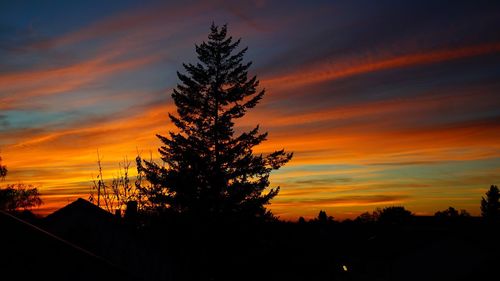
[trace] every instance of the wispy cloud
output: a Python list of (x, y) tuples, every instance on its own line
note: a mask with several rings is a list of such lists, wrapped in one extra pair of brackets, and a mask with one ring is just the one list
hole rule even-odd
[(297, 200), (292, 200), (285, 202), (274, 203), (275, 207), (279, 207), (288, 205), (289, 208), (291, 204), (292, 205), (298, 205), (313, 206), (318, 208), (325, 207), (353, 206), (368, 205), (393, 204), (402, 203), (407, 196), (401, 196), (379, 195), (369, 195), (365, 196), (346, 196), (335, 198), (328, 198)]
[(500, 43), (491, 43), (474, 46), (431, 51), (429, 52), (403, 55), (392, 57), (389, 55), (384, 55), (376, 57), (364, 56), (356, 59), (345, 61), (340, 60), (319, 65), (315, 65), (303, 68), (298, 71), (275, 77), (266, 78), (263, 82), (271, 88), (290, 88), (303, 86), (309, 84), (335, 80), (357, 75), (373, 72), (427, 64), (437, 63), (446, 61), (459, 59), (490, 54), (500, 53)]
[(4, 94), (1, 97), (0, 109), (7, 109), (18, 108), (18, 104), (26, 104), (27, 100), (53, 95), (67, 93), (79, 89), (92, 82), (120, 72), (135, 69), (156, 61), (162, 56), (160, 55), (153, 55), (140, 58), (127, 60), (119, 62), (109, 62), (111, 57), (108, 55), (73, 65), (61, 68), (10, 74), (0, 75), (0, 85), (3, 89)]
[[(48, 15), (40, 14), (36, 18), (10, 23), (9, 32), (1, 33), (0, 92), (0, 142), (2, 157), (10, 170), (8, 182), (22, 181), (40, 185), (46, 202), (41, 212), (48, 212), (77, 197), (87, 197), (98, 148), (110, 177), (123, 156), (134, 157), (137, 152), (156, 154), (159, 143), (154, 135), (173, 129), (166, 114), (176, 110), (168, 97), (177, 80), (174, 72), (182, 70), (182, 62), (194, 62), (194, 44), (205, 40), (209, 23), (228, 23), (231, 35), (236, 38), (243, 37), (243, 46), (250, 46), (246, 57), (255, 63), (255, 71), (267, 93), (262, 103), (236, 123), (240, 132), (257, 124), (269, 132), (269, 140), (258, 147), (256, 153), (266, 153), (283, 147), (296, 153), (289, 165), (272, 176), (272, 184), (282, 186), (282, 192), (270, 207), (285, 219), (302, 215), (315, 216), (322, 207), (336, 216), (350, 217), (372, 208), (394, 204), (404, 204), (420, 213), (431, 213), (442, 207), (439, 198), (445, 198), (459, 207), (473, 207), (482, 189), (498, 179), (498, 161), (500, 157), (498, 58), (500, 51), (500, 38), (494, 26), (499, 20), (485, 5), (478, 5), (469, 13), (463, 13), (460, 4), (449, 4), (455, 18), (434, 11), (425, 3), (391, 6), (378, 13), (350, 2), (313, 5), (301, 1), (284, 3), (261, 1), (235, 2), (227, 1), (184, 1), (135, 6), (131, 9), (124, 4), (107, 14), (87, 15), (82, 11), (82, 19), (67, 22), (63, 28), (54, 27)], [(58, 14), (58, 6), (54, 6), (50, 16)], [(8, 12), (14, 16), (25, 11), (16, 10)], [(450, 190), (448, 186), (460, 186), (460, 190)], [(426, 14), (426, 23), (418, 21)]]

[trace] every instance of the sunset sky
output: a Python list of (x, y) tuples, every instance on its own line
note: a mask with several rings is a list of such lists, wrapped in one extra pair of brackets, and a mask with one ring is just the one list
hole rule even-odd
[(402, 205), (416, 214), (431, 214), (451, 206), (478, 215), (481, 197), (491, 185), (500, 183), (500, 1), (254, 1), (0, 1), (0, 155), (10, 172), (0, 186), (20, 182), (39, 186), (45, 203), (36, 212), (46, 214), (79, 197), (88, 198), (92, 176), (96, 174), (97, 149), (102, 157), (105, 176), (111, 179), (124, 156), (133, 161), (138, 152), (143, 156), (157, 158), (160, 141), (154, 136), (174, 129), (166, 114), (176, 112), (170, 95), (177, 82), (176, 71), (183, 71), (182, 62), (196, 62), (194, 46), (206, 39), (211, 23), (228, 24), (229, 33), (249, 48), (246, 59), (253, 62), (251, 73), (257, 75), (266, 94), (262, 102), (237, 124), (239, 129), (248, 129), (259, 123), (269, 134), (268, 141), (257, 148), (259, 154), (282, 148), (294, 152), (294, 159), (271, 177), (272, 186), (281, 186), (281, 193), (272, 201), (271, 210), (282, 218), (313, 217), (322, 209), (337, 218), (351, 218), (378, 207)]

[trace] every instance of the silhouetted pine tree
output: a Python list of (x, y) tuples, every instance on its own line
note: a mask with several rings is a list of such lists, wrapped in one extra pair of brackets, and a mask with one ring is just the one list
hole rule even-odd
[(482, 197), (481, 202), (481, 213), (483, 217), (489, 220), (499, 221), (500, 217), (500, 192), (497, 186), (496, 185), (492, 185), (486, 194), (486, 198)]
[(163, 201), (169, 210), (201, 218), (230, 218), (235, 219), (273, 216), (264, 206), (278, 194), (279, 187), (265, 191), (270, 184), (269, 179), (270, 172), (281, 167), (291, 159), (292, 154), (279, 150), (265, 156), (253, 154), (253, 148), (265, 140), (268, 133), (259, 133), (259, 125), (247, 132), (236, 134), (234, 130), (234, 120), (244, 116), (247, 110), (253, 108), (263, 98), (264, 90), (257, 91), (259, 82), (255, 76), (248, 78), (248, 72), (251, 62), (244, 62), (243, 57), (247, 48), (237, 51), (240, 40), (233, 41), (232, 37), (228, 36), (226, 26), (219, 27), (212, 24), (208, 41), (196, 46), (196, 51), (199, 62), (195, 64), (183, 64), (187, 74), (176, 73), (181, 82), (173, 91), (172, 97), (177, 107), (177, 116), (169, 114), (170, 119), (178, 129), (178, 132), (170, 132), (168, 136), (157, 135), (164, 145), (158, 148), (165, 165), (161, 166), (154, 162), (138, 159), (138, 170), (156, 190), (145, 191), (154, 202)]
[(1, 156), (0, 159), (0, 180), (3, 180), (7, 174), (8, 170), (7, 170), (6, 166), (5, 166), (1, 164), (2, 160)]

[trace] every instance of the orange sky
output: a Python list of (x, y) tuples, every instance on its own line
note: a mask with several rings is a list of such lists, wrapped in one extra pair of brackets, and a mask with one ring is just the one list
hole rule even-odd
[[(79, 197), (88, 198), (92, 177), (96, 172), (97, 149), (102, 157), (105, 177), (110, 178), (116, 174), (119, 162), (125, 157), (133, 160), (137, 154), (158, 156), (156, 150), (160, 144), (154, 134), (165, 134), (173, 128), (166, 114), (176, 112), (169, 94), (177, 82), (175, 71), (182, 71), (182, 62), (194, 62), (194, 44), (204, 40), (212, 21), (229, 23), (229, 32), (234, 36), (243, 38), (242, 46), (249, 46), (247, 58), (255, 63), (250, 71), (258, 76), (267, 93), (263, 101), (236, 125), (241, 131), (260, 123), (262, 129), (269, 132), (269, 140), (257, 148), (258, 153), (284, 148), (294, 152), (294, 158), (286, 167), (271, 176), (272, 186), (281, 186), (281, 192), (269, 205), (274, 213), (285, 219), (295, 219), (299, 216), (313, 217), (322, 209), (337, 218), (352, 218), (363, 212), (390, 205), (404, 205), (416, 214), (432, 214), (449, 206), (479, 214), (479, 200), (491, 184), (499, 184), (500, 175), (500, 38), (496, 28), (499, 16), (486, 7), (476, 7), (466, 12), (459, 5), (451, 7), (453, 16), (443, 19), (440, 13), (416, 4), (386, 8), (377, 12), (353, 3), (324, 3), (317, 5), (293, 2), (285, 14), (277, 3), (247, 2), (238, 4), (207, 1), (186, 6), (179, 3), (136, 7), (131, 2), (119, 7), (110, 4), (78, 14), (82, 7), (50, 7), (49, 11), (34, 12), (12, 4), (4, 9), (11, 14), (25, 13), (23, 17), (5, 16), (5, 32), (0, 35), (4, 52), (0, 56), (0, 153), (10, 172), (3, 184), (22, 182), (39, 186), (45, 203), (36, 212), (46, 214)], [(418, 20), (425, 15), (429, 18), (417, 26), (409, 19)], [(407, 13), (408, 20), (395, 15)]]

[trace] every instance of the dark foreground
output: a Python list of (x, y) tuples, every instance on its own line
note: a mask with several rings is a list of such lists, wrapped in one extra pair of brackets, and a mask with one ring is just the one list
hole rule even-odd
[(274, 223), (221, 226), (193, 224), (172, 221), (142, 225), (97, 212), (90, 216), (72, 210), (40, 220), (32, 217), (24, 217), (22, 221), (4, 213), (0, 213), (1, 239), (0, 280), (251, 280), (479, 280), (486, 277), (498, 275), (497, 265), (500, 260), (499, 229), (476, 218), (465, 218), (458, 220), (444, 220), (431, 217), (416, 217), (406, 223), (386, 224), (343, 222)]

